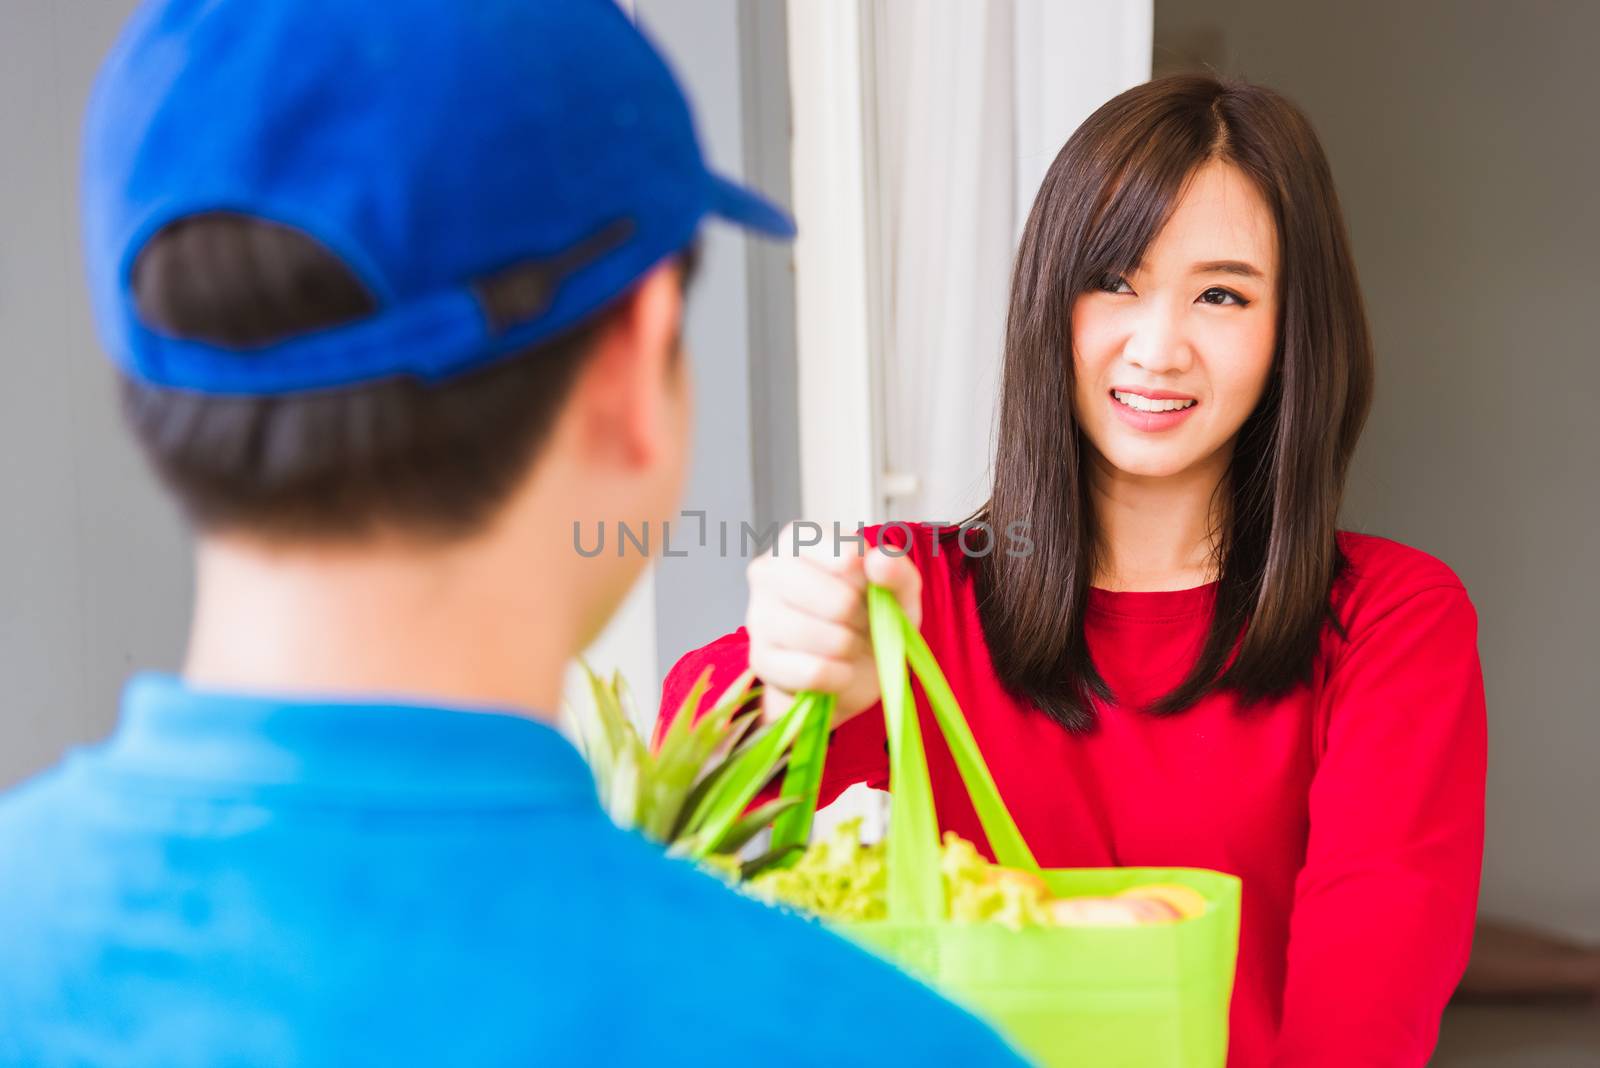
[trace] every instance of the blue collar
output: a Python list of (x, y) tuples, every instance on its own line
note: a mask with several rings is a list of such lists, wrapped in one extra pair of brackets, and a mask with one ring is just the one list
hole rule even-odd
[(598, 806), (589, 769), (577, 750), (553, 728), (525, 715), (496, 710), (441, 707), (382, 700), (323, 699), (204, 691), (168, 675), (142, 674), (127, 683), (118, 729), (105, 744), (76, 754), (80, 771), (139, 780), (141, 787), (216, 795), (295, 797), (328, 801), (435, 807)]

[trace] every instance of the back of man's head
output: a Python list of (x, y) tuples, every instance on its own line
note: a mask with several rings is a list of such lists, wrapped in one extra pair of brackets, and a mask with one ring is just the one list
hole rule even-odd
[[(348, 541), (396, 531), (424, 541), (455, 540), (481, 531), (515, 490), (550, 438), (555, 420), (613, 311), (608, 307), (556, 336), (480, 368), (433, 384), (406, 375), (327, 390), (261, 396), (212, 394), (152, 385), (124, 373), (121, 391), (127, 420), (162, 481), (200, 531), (288, 541)], [(335, 256), (299, 230), (231, 213), (208, 213), (171, 223), (139, 253), (131, 281), (140, 320), (166, 335), (244, 351), (357, 322), (377, 311), (377, 300)], [(696, 257), (693, 247), (678, 257), (685, 288)], [(479, 294), (488, 315), (503, 297), (490, 285)]]
[(122, 372), (129, 419), (162, 478), (204, 531), (343, 540), (385, 530), (451, 540), (483, 528), (537, 458), (606, 326), (653, 271), (691, 255), (700, 220), (712, 213), (775, 236), (793, 232), (782, 212), (706, 170), (684, 96), (659, 55), (610, 0), (371, 0), (186, 3), (157, 0), (139, 11), (101, 71), (86, 126), (84, 204), (91, 291), (103, 339)]

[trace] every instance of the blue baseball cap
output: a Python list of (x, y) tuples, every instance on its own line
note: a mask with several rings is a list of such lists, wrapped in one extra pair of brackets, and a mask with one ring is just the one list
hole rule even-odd
[[(576, 325), (625, 291), (652, 267), (689, 244), (708, 213), (773, 237), (792, 237), (794, 225), (779, 208), (706, 168), (684, 93), (658, 51), (611, 0), (155, 0), (140, 7), (101, 68), (86, 118), (83, 182), (84, 230), (92, 301), (104, 345), (128, 375), (149, 384), (215, 394), (263, 395), (326, 389), (402, 375), (435, 382), (482, 366)], [(216, 212), (243, 214), (299, 230), (341, 260), (372, 294), (378, 309), (368, 318), (249, 349), (167, 336), (139, 319), (130, 282), (142, 247), (163, 228), (187, 217)], [(491, 314), (481, 296), (490, 281), (513, 299)]]

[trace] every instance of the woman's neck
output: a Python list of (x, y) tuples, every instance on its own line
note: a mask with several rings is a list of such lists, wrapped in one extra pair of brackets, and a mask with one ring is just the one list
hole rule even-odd
[(1091, 449), (1089, 459), (1089, 486), (1100, 550), (1098, 568), (1093, 584), (1104, 589), (1133, 592), (1184, 589), (1216, 581), (1215, 540), (1225, 520), (1226, 494), (1216, 492), (1226, 477), (1230, 457), (1223, 451), (1177, 475), (1158, 477), (1133, 475), (1117, 470)]

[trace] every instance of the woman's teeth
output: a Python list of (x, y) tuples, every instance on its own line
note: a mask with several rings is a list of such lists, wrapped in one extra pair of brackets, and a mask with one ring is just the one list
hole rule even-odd
[(1193, 406), (1197, 402), (1193, 400), (1154, 400), (1137, 394), (1125, 393), (1113, 390), (1112, 395), (1119, 402), (1130, 408), (1143, 412), (1162, 412), (1180, 410)]

